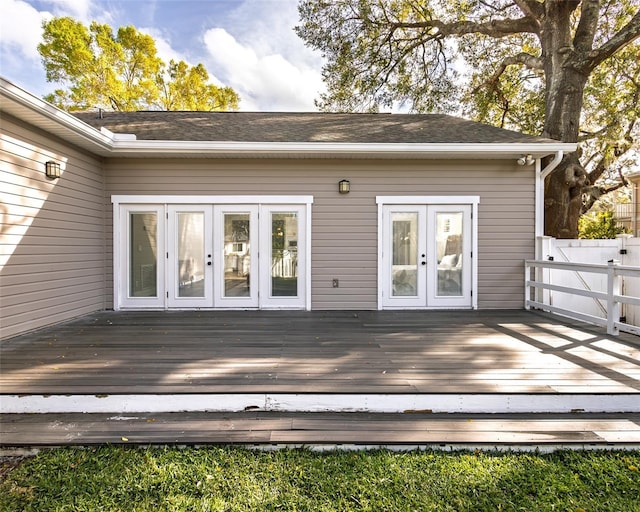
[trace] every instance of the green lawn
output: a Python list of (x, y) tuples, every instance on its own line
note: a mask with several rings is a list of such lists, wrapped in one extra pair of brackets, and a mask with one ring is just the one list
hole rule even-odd
[(161, 448), (102, 447), (98, 448), (69, 448), (44, 451), (5, 474), (0, 486), (0, 511), (258, 511), (262, 510), (309, 511), (571, 511), (604, 511), (627, 512), (640, 511), (640, 451), (565, 451), (548, 454), (464, 452), (409, 452), (369, 451), (317, 453), (306, 450), (254, 451), (238, 448)]

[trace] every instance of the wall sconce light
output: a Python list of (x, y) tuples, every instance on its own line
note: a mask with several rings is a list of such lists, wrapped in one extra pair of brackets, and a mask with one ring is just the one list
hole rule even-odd
[(347, 180), (341, 180), (339, 183), (339, 193), (342, 194), (346, 194), (350, 192), (350, 182)]
[(527, 154), (527, 155), (520, 157), (517, 161), (518, 165), (524, 166), (527, 165), (527, 166), (532, 165), (535, 161), (531, 154)]
[(61, 173), (61, 167), (59, 163), (52, 161), (47, 161), (45, 164), (45, 174), (47, 178), (52, 179), (56, 179), (60, 177)]

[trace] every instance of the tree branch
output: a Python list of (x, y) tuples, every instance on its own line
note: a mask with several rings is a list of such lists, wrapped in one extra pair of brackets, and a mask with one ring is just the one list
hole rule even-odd
[(581, 10), (581, 14), (574, 38), (574, 48), (580, 52), (589, 51), (592, 49), (598, 21), (599, 18), (600, 0), (583, 0)]
[(583, 203), (581, 209), (581, 214), (587, 213), (595, 203), (603, 196), (628, 185), (628, 182), (620, 170), (619, 175), (621, 181), (609, 186), (595, 186), (591, 187), (585, 191), (586, 199), (583, 198)]
[(495, 20), (484, 23), (479, 23), (468, 21), (453, 22), (449, 23), (438, 20), (429, 20), (421, 22), (399, 22), (391, 23), (390, 27), (392, 31), (403, 28), (430, 29), (430, 27), (439, 31), (431, 36), (433, 38), (457, 35), (478, 34), (486, 35), (490, 37), (499, 38), (509, 35), (521, 33), (538, 33), (538, 28), (534, 20), (528, 17), (515, 19)]
[(526, 16), (530, 17), (534, 19), (538, 22), (544, 13), (544, 8), (542, 4), (535, 0), (514, 0), (514, 2)]
[(598, 49), (590, 52), (588, 56), (588, 60), (586, 68), (589, 72), (605, 60), (632, 42), (640, 36), (640, 8), (627, 25), (626, 25)]
[(543, 63), (542, 59), (533, 55), (523, 52), (521, 53), (505, 58), (491, 77), (472, 90), (473, 94), (477, 93), (481, 87), (488, 84), (493, 87), (497, 82), (508, 66), (521, 64), (530, 69), (541, 70), (543, 69)]
[(591, 131), (581, 130), (577, 142), (583, 142), (594, 139), (600, 137), (605, 134), (614, 126), (619, 123), (616, 121), (608, 124), (604, 126), (596, 131)]

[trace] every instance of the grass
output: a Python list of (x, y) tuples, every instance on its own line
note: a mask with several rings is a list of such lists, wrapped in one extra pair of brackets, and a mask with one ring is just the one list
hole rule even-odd
[(629, 512), (640, 511), (640, 451), (561, 451), (548, 454), (422, 451), (399, 453), (382, 450), (362, 452), (316, 452), (294, 449), (268, 452), (216, 447), (175, 449), (165, 448), (101, 447), (97, 448), (67, 448), (44, 451), (6, 472), (0, 484), (0, 510), (7, 512), (18, 511), (277, 511), (562, 511), (579, 512), (604, 511)]

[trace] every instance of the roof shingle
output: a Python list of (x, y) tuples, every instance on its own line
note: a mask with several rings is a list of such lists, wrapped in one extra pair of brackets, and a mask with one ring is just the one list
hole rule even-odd
[(98, 129), (103, 127), (117, 134), (135, 134), (138, 140), (254, 142), (319, 142), (342, 143), (458, 143), (462, 144), (503, 143), (543, 143), (556, 142), (549, 139), (527, 135), (443, 114), (386, 114), (233, 112), (154, 111), (133, 112), (89, 112), (73, 113), (77, 118)]

